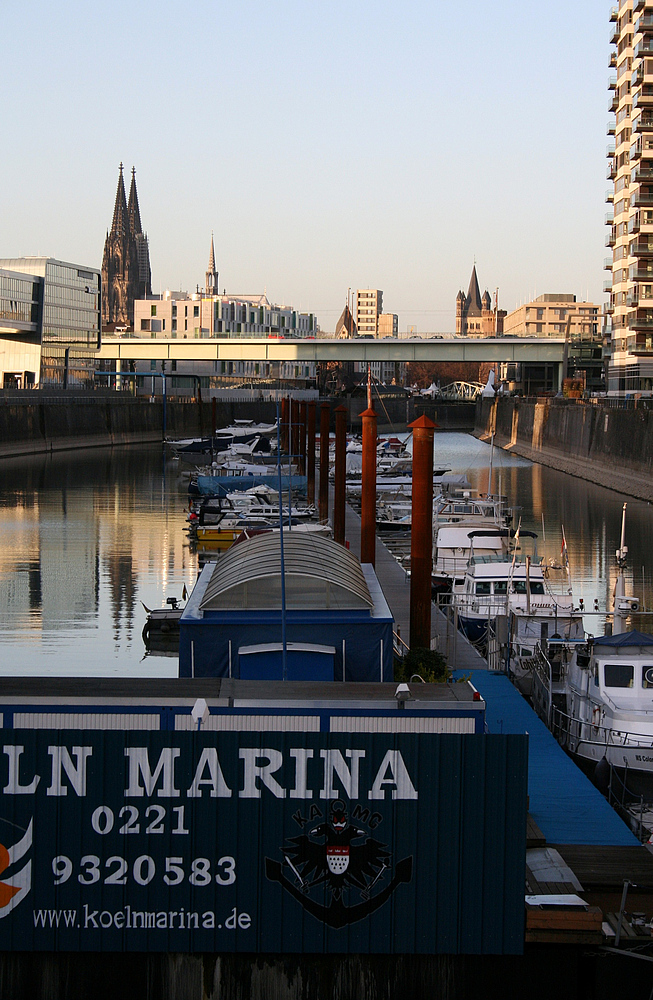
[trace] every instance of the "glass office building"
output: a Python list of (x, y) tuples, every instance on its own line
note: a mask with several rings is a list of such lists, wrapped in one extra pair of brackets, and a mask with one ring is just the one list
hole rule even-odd
[(3, 341), (4, 363), (0, 354), (2, 386), (23, 388), (34, 384), (66, 388), (93, 388), (95, 356), (100, 346), (101, 328), (101, 279), (99, 270), (76, 265), (45, 257), (0, 258), (0, 337)]

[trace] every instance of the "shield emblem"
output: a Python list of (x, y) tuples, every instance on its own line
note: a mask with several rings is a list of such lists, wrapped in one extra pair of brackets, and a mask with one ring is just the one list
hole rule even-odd
[(327, 863), (330, 872), (335, 875), (342, 875), (347, 869), (349, 862), (349, 846), (340, 846), (330, 845), (326, 847)]

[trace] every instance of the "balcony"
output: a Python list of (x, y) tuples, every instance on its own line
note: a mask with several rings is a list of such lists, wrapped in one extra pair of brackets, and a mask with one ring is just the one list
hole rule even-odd
[(641, 330), (646, 331), (653, 330), (653, 316), (643, 315), (645, 316), (639, 316), (635, 313), (628, 316), (628, 328), (631, 330)]
[(647, 192), (637, 191), (631, 198), (631, 206), (636, 208), (640, 207), (653, 208), (653, 195)]
[(635, 58), (641, 58), (653, 56), (653, 41), (646, 37), (644, 40), (640, 42), (634, 47), (633, 56)]
[(653, 283), (653, 270), (649, 271), (644, 268), (633, 269), (629, 276), (629, 280), (634, 281)]
[(614, 216), (613, 212), (608, 212), (605, 216), (605, 224), (608, 225), (612, 225), (614, 222)]
[(653, 115), (648, 113), (646, 114), (642, 114), (633, 122), (632, 129), (633, 133), (638, 132), (649, 132), (653, 131)]
[(610, 103), (608, 107), (608, 113), (616, 113), (618, 109), (619, 103), (618, 97), (615, 92), (612, 97)]
[(611, 271), (613, 266), (613, 257), (609, 257), (604, 259), (604, 264), (603, 266), (605, 270), (607, 270)]
[(641, 214), (637, 213), (629, 219), (628, 224), (628, 232), (630, 235), (638, 233), (640, 229), (640, 215)]
[(614, 24), (616, 25), (610, 27), (609, 36), (609, 45), (617, 45), (618, 41), (619, 41), (620, 31), (618, 24)]
[(631, 256), (640, 257), (653, 257), (653, 241), (644, 241), (640, 242), (635, 242), (631, 244), (630, 251)]
[(606, 191), (605, 200), (606, 203), (613, 203), (614, 201), (614, 190), (611, 188)]
[(609, 68), (616, 68), (617, 62), (617, 56), (615, 51), (611, 51), (609, 59)]
[(619, 14), (619, 6), (618, 5), (611, 7), (609, 18), (610, 22), (617, 22)]
[(605, 240), (605, 245), (610, 247), (614, 247), (616, 241), (616, 237), (614, 227), (612, 227)]
[(612, 281), (610, 280), (606, 280), (603, 284), (603, 292), (606, 293), (611, 293), (612, 289)]
[(626, 299), (626, 303), (627, 307), (632, 308), (636, 308), (639, 303), (638, 292), (634, 291), (627, 294)]
[(609, 157), (614, 157), (615, 153), (615, 143), (611, 143), (607, 145), (606, 150), (606, 156)]
[(653, 13), (644, 13), (636, 22), (634, 27), (635, 33), (644, 33), (653, 31)]
[(617, 86), (617, 79), (616, 75), (611, 75), (608, 79), (608, 90), (616, 90)]
[(631, 162), (632, 162), (641, 158), (642, 152), (641, 140), (632, 146), (629, 152), (629, 158)]
[(638, 92), (633, 95), (633, 109), (642, 108), (650, 109), (653, 105), (653, 94)]
[(631, 184), (646, 183), (653, 181), (653, 167), (649, 161), (644, 161), (631, 171)]
[(614, 163), (614, 161), (610, 161), (607, 171), (606, 176), (607, 180), (614, 180), (617, 173), (617, 169)]

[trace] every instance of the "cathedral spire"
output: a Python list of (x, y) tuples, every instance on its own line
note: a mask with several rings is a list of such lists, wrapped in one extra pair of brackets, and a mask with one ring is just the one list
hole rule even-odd
[(218, 294), (218, 274), (216, 270), (213, 231), (211, 237), (211, 241), (210, 254), (208, 268), (206, 273), (205, 290), (207, 294)]
[(111, 234), (115, 236), (127, 233), (127, 221), (128, 217), (126, 197), (123, 178), (123, 165), (121, 161), (119, 168), (119, 177), (114, 208), (114, 211), (111, 230)]
[(132, 175), (128, 207), (129, 224), (132, 235), (142, 235), (142, 228), (135, 177), (135, 168), (132, 166)]

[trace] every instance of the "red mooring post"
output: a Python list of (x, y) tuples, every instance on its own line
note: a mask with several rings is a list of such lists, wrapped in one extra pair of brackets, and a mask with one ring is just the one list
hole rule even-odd
[(295, 400), (291, 400), (291, 419), (292, 423), (291, 442), (292, 449), (291, 453), (293, 461), (297, 462), (299, 454), (299, 442), (300, 438), (299, 433), (299, 403)]
[(288, 431), (289, 421), (288, 417), (289, 403), (289, 398), (284, 396), (281, 402), (281, 415), (280, 440), (282, 452), (288, 452)]
[(299, 472), (302, 476), (306, 475), (306, 434), (307, 412), (307, 405), (305, 401), (299, 402)]
[(341, 405), (335, 409), (336, 420), (334, 498), (333, 527), (333, 540), (342, 546), (345, 542), (345, 491), (346, 469), (346, 430), (347, 408)]
[(413, 434), (411, 551), (410, 606), (410, 648), (430, 649), (431, 631), (432, 524), (433, 520), (433, 460), (435, 423), (423, 415), (408, 426)]
[(361, 563), (370, 563), (375, 566), (376, 520), (376, 508), (377, 414), (373, 408), (368, 408), (361, 414), (362, 420), (362, 493), (361, 516)]
[(319, 520), (324, 523), (328, 522), (329, 448), (330, 408), (329, 403), (322, 403), (320, 409), (320, 452), (319, 475)]
[(308, 404), (307, 420), (308, 424), (307, 461), (307, 500), (308, 504), (314, 504), (315, 500), (315, 435), (316, 413), (316, 403), (312, 399)]

